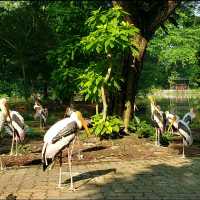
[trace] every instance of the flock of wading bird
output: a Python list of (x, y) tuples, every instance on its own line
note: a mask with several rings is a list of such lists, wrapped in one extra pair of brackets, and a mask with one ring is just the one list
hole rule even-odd
[[(58, 187), (62, 188), (61, 184), (62, 180), (62, 154), (63, 150), (67, 148), (68, 156), (68, 161), (70, 177), (70, 190), (75, 190), (73, 183), (72, 168), (72, 156), (73, 148), (75, 143), (78, 138), (78, 130), (84, 128), (89, 137), (90, 133), (88, 127), (89, 124), (82, 116), (81, 112), (77, 111), (67, 108), (63, 119), (59, 120), (48, 129), (44, 136), (44, 142), (42, 150), (42, 162), (44, 172), (50, 165), (50, 169), (53, 166), (57, 157), (59, 158), (59, 174)], [(156, 130), (156, 145), (160, 145), (160, 140), (162, 135), (167, 128), (172, 130), (172, 133), (182, 136), (183, 140), (183, 156), (185, 156), (184, 151), (184, 145), (191, 145), (193, 141), (192, 135), (189, 126), (190, 123), (195, 116), (195, 113), (193, 109), (188, 113), (181, 119), (176, 115), (168, 112), (162, 112), (152, 96), (150, 96), (149, 99), (151, 103), (151, 118)], [(12, 136), (12, 142), (11, 146), (10, 155), (14, 154), (13, 153), (13, 149), (14, 143), (16, 146), (16, 156), (17, 154), (17, 148), (18, 142), (22, 142), (26, 134), (26, 126), (23, 118), (20, 113), (16, 111), (10, 110), (8, 101), (5, 97), (0, 100), (0, 131), (4, 130)], [(40, 118), (40, 128), (45, 128), (48, 115), (48, 108), (43, 108), (39, 100), (36, 99), (34, 107), (35, 113), (34, 118)], [(2, 171), (3, 169), (3, 163), (0, 157), (0, 165)]]
[(149, 96), (148, 98), (149, 98), (151, 106), (151, 118), (154, 128), (155, 126), (156, 132), (156, 136), (155, 145), (160, 146), (160, 141), (163, 134), (167, 131), (174, 135), (178, 135), (182, 137), (182, 145), (183, 149), (182, 153), (182, 157), (185, 158), (185, 151), (184, 147), (192, 145), (193, 141), (193, 137), (189, 126), (194, 118), (196, 117), (196, 112), (192, 107), (189, 112), (184, 115), (182, 119), (177, 115), (168, 111), (165, 112), (161, 111), (160, 106), (156, 104), (155, 100), (153, 96)]
[[(46, 170), (48, 166), (53, 166), (53, 165), (57, 156), (59, 159), (60, 166), (59, 173), (59, 178), (58, 187), (61, 187), (62, 163), (62, 151), (67, 147), (68, 155), (68, 160), (70, 176), (71, 181), (70, 184), (70, 190), (75, 190), (74, 185), (73, 187), (72, 167), (71, 163), (72, 155), (74, 144), (78, 137), (78, 129), (82, 129), (82, 126), (86, 131), (87, 135), (91, 134), (90, 133), (88, 127), (88, 123), (82, 116), (81, 112), (73, 110), (68, 108), (65, 113), (65, 118), (58, 121), (50, 127), (47, 131), (44, 136), (44, 143), (42, 151), (42, 158), (43, 170)], [(12, 142), (10, 154), (11, 156), (13, 153), (13, 147), (15, 142), (16, 148), (16, 156), (17, 154), (17, 146), (18, 142), (22, 142), (26, 134), (26, 126), (22, 117), (19, 112), (10, 110), (8, 101), (5, 97), (0, 100), (0, 110), (1, 108), (0, 117), (0, 132), (4, 129), (6, 133), (10, 134), (12, 137)], [(44, 127), (46, 124), (48, 114), (48, 110), (42, 106), (37, 99), (35, 102), (34, 108), (36, 112), (34, 118), (40, 117), (40, 127)], [(3, 170), (3, 163), (0, 157), (0, 162), (1, 170)]]

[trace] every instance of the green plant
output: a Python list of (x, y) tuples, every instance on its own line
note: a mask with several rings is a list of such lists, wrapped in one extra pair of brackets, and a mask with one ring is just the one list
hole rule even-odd
[(138, 137), (142, 137), (147, 138), (153, 136), (154, 132), (154, 130), (152, 126), (145, 121), (141, 121), (137, 126), (136, 134), (138, 134)]
[(22, 154), (26, 154), (31, 153), (31, 149), (30, 145), (26, 144), (22, 145), (23, 144), (19, 144), (18, 147), (18, 153)]
[(137, 116), (134, 116), (134, 118), (129, 124), (129, 128), (128, 126), (129, 130), (130, 130), (136, 134), (139, 135), (137, 136), (141, 138), (145, 138), (152, 137), (154, 135), (154, 131), (153, 127), (144, 120), (140, 120)]
[(161, 139), (161, 144), (166, 145), (167, 145), (171, 142), (169, 141), (172, 141), (173, 137), (172, 133), (170, 131), (166, 131), (162, 134)]
[(122, 120), (119, 118), (115, 116), (107, 116), (106, 120), (104, 122), (102, 113), (97, 115), (94, 115), (92, 118), (92, 126), (93, 124), (92, 132), (97, 136), (101, 138), (109, 138), (109, 136), (111, 137), (115, 137), (119, 136), (120, 128), (122, 125)]

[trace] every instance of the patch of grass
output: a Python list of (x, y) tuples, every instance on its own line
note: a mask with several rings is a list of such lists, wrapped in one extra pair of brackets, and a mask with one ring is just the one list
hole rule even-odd
[(31, 146), (28, 144), (23, 145), (25, 144), (19, 144), (18, 147), (18, 153), (21, 154), (26, 154), (31, 153)]
[(38, 138), (42, 138), (44, 134), (44, 133), (41, 132), (39, 127), (37, 128), (32, 128), (28, 127), (26, 131), (28, 138), (33, 139)]

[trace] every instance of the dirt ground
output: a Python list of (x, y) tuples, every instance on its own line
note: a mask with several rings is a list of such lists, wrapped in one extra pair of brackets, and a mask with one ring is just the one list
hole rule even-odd
[[(73, 158), (73, 164), (81, 164), (92, 162), (117, 161), (121, 160), (146, 159), (154, 159), (157, 157), (178, 156), (182, 154), (182, 149), (181, 140), (175, 141), (169, 145), (164, 147), (165, 146), (158, 147), (154, 145), (154, 142), (149, 139), (139, 138), (135, 134), (131, 134), (119, 139), (111, 140), (104, 140), (100, 141), (97, 137), (92, 136), (89, 138), (84, 139), (79, 142), (80, 143), (76, 142), (74, 149)], [(10, 156), (9, 154), (11, 143), (11, 138), (3, 138), (0, 143), (0, 152), (1, 158), (3, 162), (6, 167), (28, 165), (41, 164), (41, 152), (43, 143), (42, 142), (42, 138), (32, 139), (25, 139), (23, 146), (23, 152), (21, 151), (19, 155), (15, 156), (16, 155)], [(195, 144), (190, 147), (186, 147), (185, 153), (187, 157), (200, 156), (200, 144)], [(67, 162), (67, 154), (66, 149), (63, 154), (63, 158), (64, 162)], [(79, 149), (83, 159), (79, 159), (78, 153)]]

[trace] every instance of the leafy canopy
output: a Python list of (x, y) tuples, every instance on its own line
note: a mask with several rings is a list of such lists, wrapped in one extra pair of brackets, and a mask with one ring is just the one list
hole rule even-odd
[(89, 27), (90, 31), (89, 35), (83, 38), (81, 42), (84, 47), (86, 52), (102, 54), (115, 53), (117, 50), (122, 51), (128, 49), (130, 49), (133, 53), (137, 54), (137, 50), (135, 45), (131, 40), (131, 39), (135, 34), (139, 32), (139, 30), (132, 24), (124, 20), (124, 17), (129, 14), (125, 12), (124, 12), (121, 7), (117, 6), (113, 6), (115, 7), (111, 8), (107, 11), (102, 11), (100, 7), (98, 10), (92, 12), (93, 15), (88, 19), (86, 23)]

